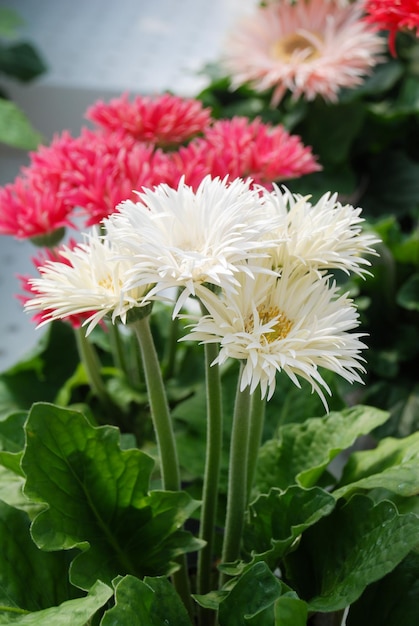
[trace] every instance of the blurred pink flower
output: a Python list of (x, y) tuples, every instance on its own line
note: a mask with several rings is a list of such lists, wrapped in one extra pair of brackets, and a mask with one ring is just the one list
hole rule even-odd
[(367, 21), (378, 26), (380, 29), (389, 31), (389, 46), (392, 53), (395, 57), (395, 38), (398, 31), (405, 29), (416, 31), (416, 37), (419, 33), (419, 4), (418, 0), (365, 0), (365, 10), (367, 14)]
[(71, 210), (65, 201), (59, 197), (59, 182), (52, 176), (46, 176), (41, 179), (37, 177), (17, 177), (13, 183), (0, 187), (0, 234), (13, 236), (18, 239), (33, 238), (51, 234), (61, 228), (72, 225), (69, 215)]
[(182, 143), (199, 133), (204, 132), (210, 121), (211, 114), (209, 109), (203, 107), (202, 103), (198, 100), (184, 98), (168, 94), (164, 94), (153, 98), (148, 96), (137, 96), (130, 103), (127, 93), (106, 103), (100, 101), (96, 103), (87, 110), (86, 117), (108, 132), (119, 131), (127, 134), (138, 140), (161, 146), (170, 146)]
[(122, 200), (136, 197), (134, 191), (146, 187), (151, 187), (165, 180), (168, 166), (168, 156), (159, 149), (155, 150), (152, 146), (137, 141), (131, 136), (119, 133), (106, 133), (83, 129), (81, 135), (75, 142), (75, 151), (78, 156), (77, 161), (70, 170), (63, 172), (63, 181), (62, 194), (71, 205), (79, 207), (84, 218), (86, 226), (94, 225), (111, 214)]
[(227, 174), (231, 180), (237, 178), (251, 178), (255, 183), (268, 186), (272, 183), (301, 176), (321, 169), (309, 147), (304, 146), (298, 136), (289, 134), (283, 126), (272, 126), (264, 123), (258, 118), (251, 121), (244, 117), (235, 117), (230, 120), (218, 120), (206, 132), (204, 137), (195, 139), (185, 148), (172, 155), (172, 159), (177, 165), (179, 178), (184, 174), (186, 183), (196, 187), (206, 174), (223, 179)]
[(289, 0), (273, 0), (259, 7), (253, 15), (245, 16), (230, 35), (226, 45), (223, 63), (231, 78), (233, 89), (248, 83), (258, 92), (273, 89), (271, 104), (276, 107), (288, 89), (296, 99), (302, 96), (312, 101), (318, 94), (328, 101), (336, 101), (340, 88), (353, 88), (360, 84), (375, 64), (381, 60), (380, 55), (384, 49), (384, 43), (374, 28), (363, 19), (363, 4), (360, 0), (353, 3), (343, 3), (336, 0), (296, 0), (295, 4)]

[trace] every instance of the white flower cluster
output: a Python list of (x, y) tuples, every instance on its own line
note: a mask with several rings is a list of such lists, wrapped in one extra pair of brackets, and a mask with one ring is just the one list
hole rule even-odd
[(369, 264), (364, 254), (373, 254), (376, 237), (361, 230), (360, 209), (339, 203), (336, 195), (326, 194), (314, 205), (306, 198), (276, 187), (272, 191), (252, 186), (251, 181), (205, 178), (195, 190), (181, 182), (177, 189), (162, 185), (138, 193), (138, 202), (126, 201), (104, 223), (104, 236), (94, 232), (80, 245), (63, 253), (66, 262), (49, 262), (40, 268), (41, 278), (31, 280), (35, 296), (25, 305), (28, 311), (43, 311), (44, 322), (85, 313), (89, 332), (105, 315), (127, 324), (139, 308), (167, 295), (167, 289), (175, 287), (179, 296), (173, 306), (173, 316), (177, 316), (190, 295), (197, 297), (207, 313), (193, 320), (187, 339), (219, 343), (218, 364), (232, 358), (244, 362), (240, 388), (250, 387), (252, 393), (259, 385), (262, 396), (272, 397), (277, 372), (284, 371), (297, 386), (300, 378), (307, 379), (325, 403), (323, 391), (330, 392), (318, 369), (322, 367), (334, 371), (349, 381), (359, 381), (363, 371), (361, 351), (365, 348), (360, 333), (352, 332), (359, 324), (357, 309), (347, 295), (340, 294), (330, 272), (337, 269), (362, 275)]

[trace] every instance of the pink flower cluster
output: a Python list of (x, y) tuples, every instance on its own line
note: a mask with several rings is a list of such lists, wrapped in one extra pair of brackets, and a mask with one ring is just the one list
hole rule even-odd
[(104, 218), (111, 214), (122, 200), (136, 198), (135, 191), (165, 183), (175, 187), (183, 175), (186, 184), (196, 188), (205, 175), (252, 178), (255, 183), (265, 185), (317, 171), (320, 167), (310, 149), (303, 145), (299, 137), (291, 135), (281, 126), (271, 126), (258, 120), (250, 121), (246, 118), (215, 120), (199, 100), (182, 98), (166, 94), (154, 98), (137, 96), (131, 102), (125, 94), (107, 103), (99, 102), (87, 110), (86, 117), (97, 126), (92, 130), (84, 127), (78, 137), (73, 137), (66, 131), (54, 138), (50, 145), (41, 147), (30, 155), (30, 163), (13, 182), (0, 189), (0, 234), (11, 235), (20, 239), (42, 237), (64, 227), (74, 228), (75, 221), (83, 226), (98, 224)]
[(415, 32), (417, 37), (419, 34), (419, 4), (418, 0), (365, 0), (365, 10), (367, 14), (367, 21), (378, 26), (380, 29), (389, 31), (389, 46), (390, 50), (394, 56), (396, 55), (395, 46), (395, 39), (398, 32), (405, 29)]

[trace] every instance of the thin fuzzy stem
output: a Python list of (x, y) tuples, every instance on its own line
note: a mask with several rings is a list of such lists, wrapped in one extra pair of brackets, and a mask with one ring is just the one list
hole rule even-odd
[(95, 393), (104, 407), (109, 408), (110, 400), (108, 393), (100, 372), (100, 362), (93, 344), (87, 339), (84, 328), (75, 329), (75, 333), (79, 355), (84, 367), (91, 387), (94, 393)]
[(126, 373), (127, 372), (126, 359), (124, 354), (119, 325), (111, 323), (108, 327), (110, 337), (112, 352), (114, 359), (115, 365), (122, 371)]
[[(199, 594), (206, 594), (212, 589), (212, 576), (214, 552), (214, 532), (216, 524), (219, 479), (222, 445), (222, 407), (221, 384), (218, 364), (210, 366), (218, 354), (218, 345), (209, 343), (205, 345), (206, 381), (207, 415), (207, 443), (203, 490), (200, 536), (206, 543), (205, 547), (199, 552), (198, 559), (197, 589)], [(210, 624), (214, 618), (213, 612), (201, 611), (201, 624)]]
[(174, 434), (165, 388), (162, 377), (160, 365), (156, 351), (149, 323), (149, 317), (145, 317), (132, 324), (139, 342), (145, 375), (153, 424), (155, 432), (160, 460), (163, 489), (176, 491), (180, 489), (180, 473)]
[(257, 462), (262, 436), (265, 414), (266, 400), (262, 399), (258, 389), (252, 394), (250, 420), (250, 428), (248, 454), (247, 477), (247, 504), (249, 501), (256, 471)]
[(222, 556), (222, 563), (235, 561), (239, 557), (245, 510), (247, 502), (247, 478), (250, 406), (250, 394), (248, 388), (241, 392), (239, 388), (241, 375), (240, 371), (234, 411), (230, 449), (230, 461), (228, 485), (226, 522)]
[[(132, 324), (138, 339), (141, 352), (149, 399), (152, 419), (156, 437), (160, 460), (163, 489), (170, 491), (180, 491), (180, 473), (174, 433), (165, 389), (162, 377), (161, 370), (150, 327), (149, 317), (144, 317)], [(187, 569), (186, 558), (182, 557), (179, 561), (181, 567), (173, 576), (173, 583), (191, 616), (193, 613)]]

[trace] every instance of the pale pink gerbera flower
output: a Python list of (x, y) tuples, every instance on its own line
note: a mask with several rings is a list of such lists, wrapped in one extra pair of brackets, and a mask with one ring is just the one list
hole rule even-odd
[(183, 174), (187, 183), (195, 186), (202, 178), (202, 173), (209, 174), (213, 177), (224, 178), (227, 174), (231, 179), (240, 178), (251, 178), (255, 184), (269, 186), (272, 182), (294, 178), (320, 170), (321, 166), (316, 161), (310, 147), (304, 146), (299, 136), (289, 134), (282, 125), (274, 126), (264, 123), (258, 118), (251, 121), (244, 117), (237, 117), (230, 119), (216, 121), (206, 132), (204, 137), (193, 140), (189, 145), (172, 154), (171, 159), (177, 169), (175, 184)]
[(199, 100), (184, 98), (168, 94), (164, 94), (156, 97), (144, 96), (137, 96), (130, 102), (126, 94), (112, 100), (107, 104), (100, 101), (89, 108), (86, 113), (86, 117), (100, 126), (107, 131), (121, 131), (130, 135), (137, 140), (162, 146), (179, 144), (204, 131), (209, 123), (211, 115), (209, 109), (205, 108)]
[(352, 88), (362, 83), (363, 79), (380, 59), (384, 48), (384, 43), (374, 28), (363, 20), (363, 3), (359, 1), (345, 5), (332, 0), (297, 0), (294, 4), (289, 0), (276, 0), (258, 8), (254, 15), (245, 17), (230, 36), (226, 46), (223, 63), (231, 77), (233, 89), (248, 82), (258, 91), (273, 89), (272, 105), (278, 105), (288, 89), (296, 99), (302, 96), (311, 101), (318, 94), (328, 101), (336, 101), (340, 88)]
[(365, 10), (367, 14), (367, 19), (370, 23), (378, 25), (383, 30), (389, 31), (389, 44), (390, 50), (395, 56), (395, 40), (397, 33), (401, 30), (409, 30), (416, 33), (417, 37), (419, 33), (419, 4), (418, 0), (365, 0)]

